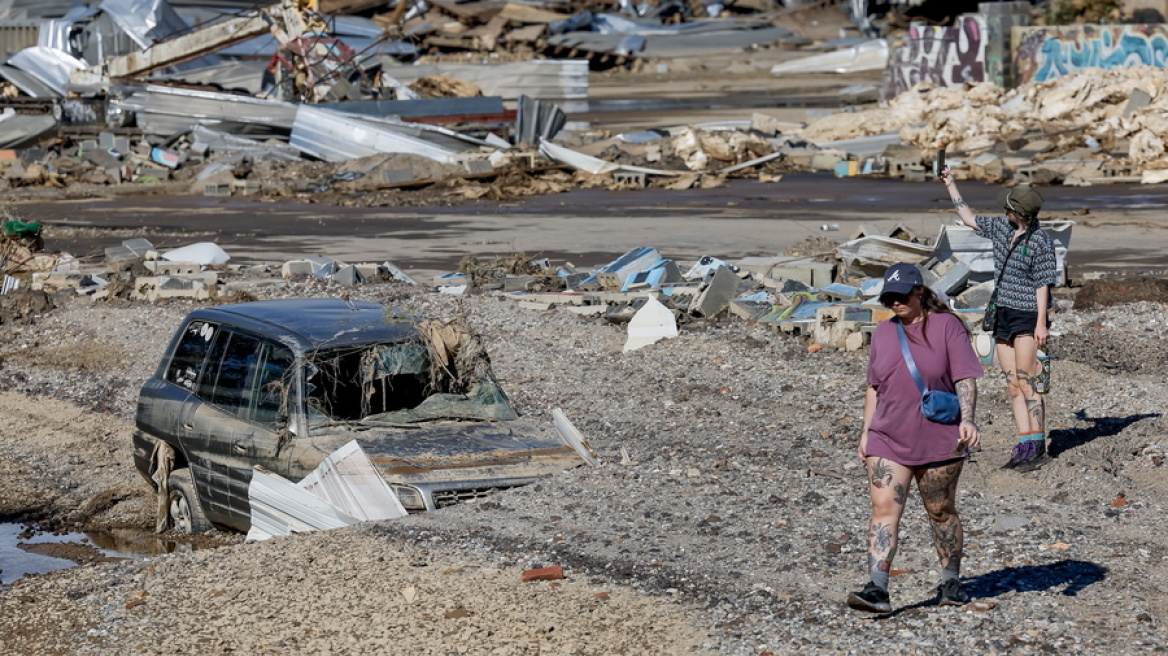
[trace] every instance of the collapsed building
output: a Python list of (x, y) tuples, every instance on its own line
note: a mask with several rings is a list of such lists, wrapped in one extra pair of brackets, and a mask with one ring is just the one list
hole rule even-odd
[[(17, 187), (89, 187), (165, 185), (160, 192), (212, 195), (261, 194), (313, 198), (335, 190), (334, 203), (391, 204), (400, 190), (438, 187), (440, 193), (468, 199), (499, 199), (589, 186), (685, 188), (718, 186), (729, 176), (776, 182), (784, 171), (810, 171), (927, 179), (935, 150), (945, 147), (957, 176), (1052, 185), (1164, 180), (1168, 167), (1160, 61), (1144, 61), (1164, 27), (1141, 24), (1077, 30), (1029, 25), (1029, 2), (982, 3), (981, 13), (959, 17), (950, 27), (915, 24), (899, 38), (849, 37), (812, 44), (778, 24), (801, 10), (767, 2), (723, 4), (710, 2), (520, 4), (402, 0), (385, 4), (355, 0), (284, 1), (262, 8), (213, 9), (158, 0), (104, 0), (93, 6), (38, 5), (12, 0), (0, 32), (11, 55), (0, 67), (0, 184)], [(686, 125), (614, 135), (570, 123), (571, 111), (587, 99), (591, 70), (674, 56), (761, 48), (790, 48), (793, 55), (770, 70), (779, 77), (882, 70), (883, 83), (841, 90), (838, 102), (860, 105), (806, 122), (783, 122), (763, 108), (734, 121)], [(799, 3), (856, 17), (863, 2)], [(1100, 54), (1091, 58), (1066, 56), (1079, 50)]]

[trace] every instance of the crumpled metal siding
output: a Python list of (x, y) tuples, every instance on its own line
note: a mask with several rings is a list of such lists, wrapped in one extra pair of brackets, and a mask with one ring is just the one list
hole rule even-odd
[(292, 131), (291, 144), (302, 151), (324, 160), (336, 162), (384, 153), (411, 153), (442, 163), (453, 163), (459, 153), (473, 151), (488, 144), (441, 128), (384, 120), (380, 121), (302, 105), (298, 109)]
[(221, 93), (149, 85), (144, 87), (122, 87), (123, 92), (130, 92), (122, 97), (111, 99), (111, 109), (136, 112), (139, 126), (148, 134), (166, 136), (186, 131), (196, 125), (203, 125), (225, 132), (250, 136), (269, 136), (284, 138), (291, 132), (296, 115), (297, 106), (289, 103)]
[(141, 48), (145, 49), (157, 42), (166, 41), (188, 31), (190, 26), (164, 0), (103, 0), (99, 6), (100, 10), (111, 16), (117, 25), (135, 40)]
[(42, 82), (30, 73), (5, 64), (0, 66), (0, 77), (14, 85), (23, 93), (34, 98), (52, 98), (60, 96), (52, 88)]
[[(98, 8), (112, 19), (114, 23), (144, 50), (150, 48), (154, 43), (170, 40), (189, 31), (191, 26), (164, 0), (103, 0)], [(211, 54), (195, 61), (178, 64), (172, 67), (177, 70), (185, 70), (218, 63), (219, 59)], [(126, 53), (109, 53), (110, 56)]]
[(88, 68), (87, 63), (61, 50), (39, 46), (35, 46), (23, 49), (8, 59), (7, 64), (29, 73), (39, 81), (51, 88), (57, 95), (63, 96), (67, 94), (71, 71)]
[(17, 114), (0, 119), (0, 148), (12, 148), (21, 146), (31, 142), (44, 133), (57, 128), (58, 121), (50, 114), (32, 115), (25, 115)]

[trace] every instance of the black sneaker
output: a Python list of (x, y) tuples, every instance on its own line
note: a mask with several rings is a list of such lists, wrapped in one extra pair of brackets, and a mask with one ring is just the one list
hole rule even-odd
[(941, 584), (937, 589), (939, 594), (938, 605), (963, 606), (971, 601), (969, 595), (965, 592), (959, 579), (949, 579)]
[(1052, 459), (1046, 454), (1045, 441), (1037, 440), (1030, 443), (1036, 445), (1033, 453), (1031, 457), (1015, 465), (1014, 470), (1021, 472), (1028, 472), (1037, 470)]
[(846, 602), (849, 607), (858, 610), (879, 613), (887, 613), (891, 611), (890, 601), (888, 592), (870, 581), (861, 591), (850, 593)]
[(1001, 469), (1015, 469), (1021, 464), (1029, 461), (1036, 457), (1039, 447), (1035, 445), (1041, 445), (1044, 453), (1044, 442), (1040, 440), (1029, 440), (1016, 443), (1010, 458), (1007, 463)]

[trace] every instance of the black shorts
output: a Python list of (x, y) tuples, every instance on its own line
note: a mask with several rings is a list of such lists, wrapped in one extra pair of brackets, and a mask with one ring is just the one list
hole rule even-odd
[[(1038, 311), (1026, 311), (1003, 307), (998, 307), (994, 338), (1012, 343), (1016, 336), (1034, 335), (1038, 320)], [(1050, 322), (1048, 318), (1046, 327), (1049, 328)]]

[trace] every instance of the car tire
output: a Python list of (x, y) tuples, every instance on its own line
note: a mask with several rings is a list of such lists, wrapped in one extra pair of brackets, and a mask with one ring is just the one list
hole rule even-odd
[(189, 469), (176, 469), (170, 473), (168, 487), (168, 502), (167, 506), (171, 527), (178, 532), (192, 535), (204, 533), (210, 530), (212, 526), (205, 514), (196, 494), (194, 484)]

